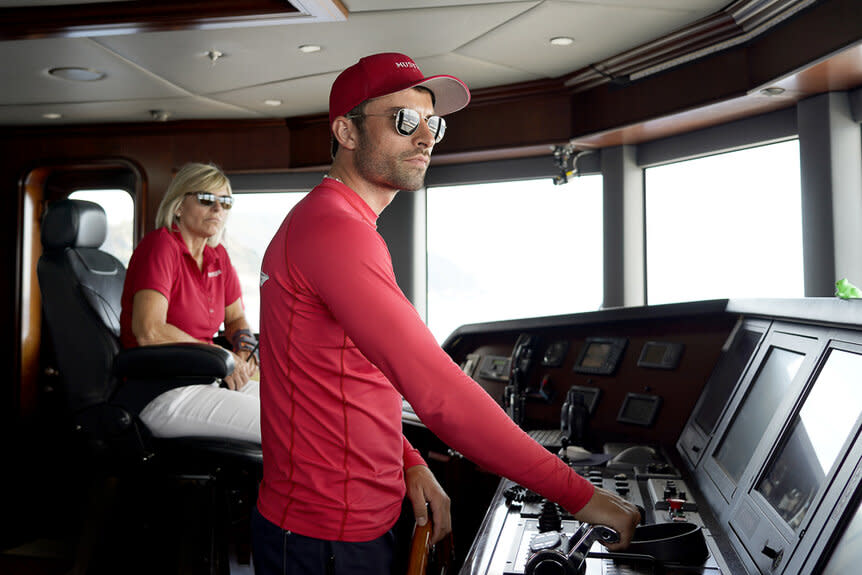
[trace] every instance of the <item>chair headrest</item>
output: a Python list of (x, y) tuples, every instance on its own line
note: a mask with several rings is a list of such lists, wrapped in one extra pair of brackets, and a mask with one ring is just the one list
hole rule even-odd
[(54, 202), (49, 205), (43, 218), (41, 230), (41, 240), (45, 250), (60, 249), (68, 247), (85, 248), (98, 248), (104, 243), (107, 233), (107, 223), (105, 211), (100, 205), (89, 201), (67, 199)]

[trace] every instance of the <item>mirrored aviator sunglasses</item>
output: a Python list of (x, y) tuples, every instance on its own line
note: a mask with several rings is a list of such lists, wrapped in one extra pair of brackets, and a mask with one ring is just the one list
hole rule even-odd
[[(400, 134), (406, 136), (412, 135), (417, 129), (422, 118), (421, 114), (415, 110), (407, 108), (401, 108), (394, 114), (396, 131)], [(446, 122), (442, 117), (434, 115), (426, 117), (425, 120), (434, 137), (435, 143), (439, 143), (443, 138), (446, 128)]]
[(220, 203), (222, 208), (226, 210), (230, 210), (234, 201), (232, 196), (218, 196), (210, 193), (200, 192), (194, 192), (186, 195), (194, 195), (200, 205), (207, 207), (211, 207), (217, 200)]

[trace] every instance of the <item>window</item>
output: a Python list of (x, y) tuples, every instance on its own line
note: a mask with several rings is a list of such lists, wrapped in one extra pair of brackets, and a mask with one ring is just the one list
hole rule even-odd
[(227, 219), (223, 241), (240, 280), (246, 317), (253, 332), (258, 333), (260, 310), (259, 282), (262, 259), (269, 243), (289, 211), (305, 196), (307, 192), (261, 192), (257, 193), (235, 193), (235, 201)]
[(428, 326), (440, 343), (461, 324), (559, 314), (598, 309), (603, 299), (602, 177), (590, 175), (576, 178), (566, 185), (556, 186), (549, 179), (428, 188), (427, 193)]
[(647, 294), (649, 304), (729, 297), (802, 297), (804, 293), (800, 178), (798, 139), (764, 146), (651, 168), (645, 170), (647, 266)]
[(104, 251), (111, 254), (127, 266), (133, 250), (134, 242), (134, 200), (128, 191), (121, 189), (99, 189), (95, 190), (77, 190), (70, 194), (68, 198), (93, 202), (102, 206), (106, 212), (108, 224), (107, 237), (101, 248)]

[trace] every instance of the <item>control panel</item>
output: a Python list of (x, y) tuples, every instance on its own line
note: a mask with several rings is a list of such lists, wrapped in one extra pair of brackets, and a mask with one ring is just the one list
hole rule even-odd
[[(632, 543), (625, 553), (610, 553), (600, 542), (609, 540), (597, 535), (593, 541), (584, 536), (594, 527), (578, 522), (566, 509), (519, 485), (503, 480), (488, 515), (497, 517), (496, 526), (486, 524), (494, 533), (480, 534), (479, 539), (498, 538), (485, 546), (494, 554), (484, 562), (470, 557), (472, 565), (484, 563), (489, 567), (481, 573), (500, 575), (533, 575), (561, 573), (632, 574), (663, 572), (729, 573), (715, 547), (692, 491), (676, 469), (659, 450), (648, 446), (609, 444), (605, 454), (595, 454), (587, 461), (567, 461), (571, 467), (595, 486), (616, 494), (641, 509), (644, 521), (637, 529)], [(608, 466), (613, 456), (623, 454), (617, 467)], [(626, 458), (634, 458), (634, 462), (624, 465)]]

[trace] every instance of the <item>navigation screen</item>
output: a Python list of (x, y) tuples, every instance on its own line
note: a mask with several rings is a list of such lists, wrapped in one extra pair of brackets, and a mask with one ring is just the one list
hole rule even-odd
[(627, 338), (592, 338), (587, 338), (572, 370), (578, 373), (600, 374), (609, 375), (615, 371), (621, 360), (627, 344)]
[(618, 415), (617, 421), (646, 426), (651, 426), (655, 421), (661, 402), (661, 397), (652, 395), (629, 393), (624, 400), (623, 404)]
[(862, 371), (862, 355), (833, 349), (802, 407), (792, 423), (789, 434), (774, 460), (756, 488), (792, 529), (798, 528), (841, 452), (848, 438), (855, 429), (862, 410), (862, 388), (858, 384), (859, 375)]
[(785, 395), (804, 358), (803, 354), (772, 347), (760, 368), (759, 372), (716, 453), (715, 458), (734, 481), (738, 482), (758, 443), (765, 431), (777, 406)]
[(735, 338), (729, 349), (721, 358), (710, 377), (704, 393), (704, 398), (701, 402), (695, 415), (695, 422), (708, 434), (712, 433), (726, 402), (734, 388), (757, 345), (760, 339), (761, 333), (743, 329)]
[(598, 343), (594, 342), (589, 344), (583, 358), (580, 363), (581, 367), (595, 368), (599, 368), (606, 364), (611, 351), (612, 347), (609, 343)]

